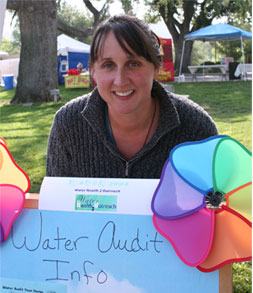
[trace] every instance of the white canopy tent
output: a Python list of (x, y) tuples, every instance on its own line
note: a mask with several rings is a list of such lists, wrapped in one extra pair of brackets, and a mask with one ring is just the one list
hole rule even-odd
[(189, 34), (185, 35), (184, 39), (182, 52), (180, 64), (180, 68), (179, 75), (181, 75), (182, 70), (182, 66), (184, 54), (185, 42), (190, 40), (192, 41), (197, 40), (205, 42), (206, 41), (231, 41), (240, 40), (241, 42), (241, 47), (243, 62), (244, 65), (245, 63), (244, 53), (243, 46), (243, 40), (246, 39), (252, 39), (252, 33), (233, 26), (228, 24), (219, 23), (217, 24), (208, 26), (199, 30), (193, 32)]
[(90, 45), (84, 43), (70, 37), (64, 34), (62, 34), (57, 37), (57, 46), (58, 56), (59, 54), (63, 55), (67, 55), (68, 52), (73, 52), (90, 53)]

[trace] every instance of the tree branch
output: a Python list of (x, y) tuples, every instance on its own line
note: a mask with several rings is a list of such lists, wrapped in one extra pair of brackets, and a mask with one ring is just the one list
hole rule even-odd
[[(167, 26), (170, 32), (173, 37), (174, 38), (178, 38), (179, 34), (177, 29), (176, 28), (177, 26), (180, 31), (180, 28), (181, 24), (173, 17), (174, 11), (171, 7), (169, 4), (167, 8), (163, 5), (160, 5), (159, 10), (159, 12)], [(172, 9), (173, 11), (171, 11)]]
[(83, 0), (84, 3), (91, 13), (93, 14), (94, 18), (94, 26), (95, 28), (98, 24), (100, 20), (100, 13), (92, 4), (89, 0)]
[[(184, 27), (187, 27), (188, 28), (192, 20), (192, 18), (194, 14), (195, 9), (194, 8), (194, 1), (184, 1), (183, 3), (184, 19)], [(188, 31), (187, 32), (188, 34)]]
[(57, 17), (57, 29), (63, 33), (64, 33), (72, 37), (86, 37), (92, 35), (94, 31), (94, 28), (87, 28), (83, 30), (77, 29), (68, 25), (59, 19)]

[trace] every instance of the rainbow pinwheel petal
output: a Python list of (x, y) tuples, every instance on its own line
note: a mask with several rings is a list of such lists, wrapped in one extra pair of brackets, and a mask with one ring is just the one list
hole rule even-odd
[(222, 206), (222, 209), (216, 212), (215, 218), (215, 222), (214, 239), (212, 245), (211, 250), (208, 256), (202, 264), (198, 266), (198, 269), (204, 272), (207, 272), (215, 270), (230, 262), (247, 261), (251, 259), (251, 250), (252, 246), (251, 235), (251, 223), (232, 210), (225, 206)]
[(15, 162), (13, 158), (6, 145), (0, 141), (0, 184), (12, 184), (17, 186), (22, 189), (25, 193), (29, 190), (30, 186), (30, 182), (28, 177), (25, 173)]
[(167, 220), (159, 218), (154, 215), (153, 218), (153, 222), (156, 228), (159, 232), (163, 236), (170, 241), (181, 260), (185, 263), (190, 266), (196, 266), (202, 263), (206, 258), (210, 251), (213, 239), (214, 223), (214, 211), (205, 208), (185, 217), (172, 220)]
[(251, 182), (252, 178), (252, 174), (251, 153), (241, 144), (237, 141), (229, 137), (225, 137), (217, 143), (214, 155), (213, 162), (213, 181), (214, 190), (218, 190), (225, 194), (247, 183)]
[(5, 241), (10, 231), (12, 224), (24, 206), (25, 194), (30, 188), (30, 182), (28, 177), (22, 169), (16, 164), (7, 147), (6, 141), (0, 137), (0, 242)]
[[(234, 139), (228, 136), (215, 136), (202, 141), (183, 143), (174, 148), (164, 166), (160, 180), (153, 197), (151, 207), (154, 214), (153, 221), (158, 232), (170, 241), (179, 257), (188, 265), (194, 266), (203, 271), (212, 271), (229, 262), (247, 260), (251, 259), (251, 228), (249, 224), (251, 219), (251, 154), (244, 146)], [(226, 206), (221, 202), (223, 195), (227, 200)], [(232, 243), (226, 246), (223, 238)], [(245, 233), (245, 237), (240, 237), (241, 233)], [(237, 234), (232, 230), (238, 229)]]
[(252, 222), (252, 183), (250, 182), (225, 195), (225, 197), (227, 201), (226, 205), (228, 206), (235, 211), (240, 214), (244, 217), (249, 221)]
[(10, 231), (12, 224), (24, 206), (25, 196), (24, 192), (18, 187), (13, 185), (5, 184), (0, 184), (0, 214), (1, 236), (3, 242), (7, 237)]
[(189, 214), (191, 214), (201, 209), (205, 206), (205, 196), (182, 179), (173, 167), (169, 159), (165, 164), (160, 183), (156, 191), (152, 201), (152, 208), (156, 215), (161, 218), (168, 219), (175, 219), (179, 217), (183, 217)]

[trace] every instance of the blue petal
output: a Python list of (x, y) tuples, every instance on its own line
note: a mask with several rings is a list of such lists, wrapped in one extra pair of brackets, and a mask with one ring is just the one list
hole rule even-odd
[(184, 143), (179, 145), (173, 149), (170, 156), (170, 160), (173, 167), (179, 175), (183, 179), (194, 188), (205, 194), (213, 188), (213, 175), (212, 171), (213, 163), (213, 158), (215, 149), (218, 142), (226, 136), (214, 136), (207, 139), (201, 141), (191, 142)]

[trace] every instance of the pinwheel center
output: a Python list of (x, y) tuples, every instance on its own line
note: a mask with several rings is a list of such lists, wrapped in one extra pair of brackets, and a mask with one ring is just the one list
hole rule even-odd
[(206, 196), (206, 203), (208, 207), (213, 208), (211, 207), (216, 208), (218, 208), (222, 202), (223, 198), (223, 194), (221, 192), (215, 191), (217, 192), (213, 191), (209, 191)]

